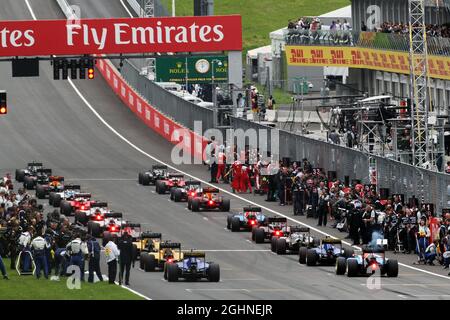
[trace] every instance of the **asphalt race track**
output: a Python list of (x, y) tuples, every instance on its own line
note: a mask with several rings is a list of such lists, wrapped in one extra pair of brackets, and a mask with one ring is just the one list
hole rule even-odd
[[(221, 283), (195, 282), (169, 283), (163, 280), (162, 273), (145, 273), (136, 266), (131, 273), (131, 288), (152, 299), (383, 299), (449, 299), (450, 280), (439, 267), (429, 267), (425, 269), (439, 274), (432, 274), (401, 266), (398, 278), (382, 278), (380, 290), (370, 290), (366, 284), (367, 278), (349, 278), (335, 275), (333, 267), (308, 267), (298, 264), (296, 256), (277, 256), (270, 252), (270, 245), (257, 245), (250, 242), (250, 233), (232, 233), (226, 230), (226, 214), (218, 212), (190, 213), (184, 203), (179, 204), (169, 201), (168, 196), (161, 196), (154, 193), (154, 187), (139, 186), (137, 182), (137, 172), (150, 166), (156, 162), (138, 151), (116, 135), (95, 116), (68, 81), (54, 81), (50, 63), (44, 62), (41, 66), (39, 78), (11, 78), (10, 63), (0, 63), (0, 88), (7, 90), (9, 99), (9, 115), (0, 118), (0, 161), (3, 174), (25, 166), (28, 161), (37, 160), (72, 182), (81, 184), (84, 190), (92, 192), (96, 199), (107, 201), (114, 210), (123, 212), (127, 220), (142, 224), (143, 228), (162, 233), (164, 238), (181, 242), (184, 249), (194, 248), (207, 251), (207, 259), (219, 263), (221, 268)], [(72, 81), (79, 92), (107, 123), (138, 148), (165, 162), (170, 162), (171, 145), (145, 126), (117, 98), (98, 73), (95, 80)], [(118, 0), (74, 0), (69, 3), (81, 6), (82, 17), (128, 17), (127, 12)], [(32, 19), (25, 0), (4, 0), (0, 14), (1, 20)], [(28, 0), (38, 19), (65, 18), (54, 0)], [(246, 195), (242, 196), (283, 214), (291, 216), (291, 207), (280, 207), (276, 204), (264, 202), (261, 196)], [(185, 165), (180, 169), (204, 180), (209, 180), (206, 167)], [(230, 196), (232, 211), (236, 211), (247, 204), (244, 200)], [(398, 261), (411, 266), (415, 256), (398, 256)], [(325, 232), (339, 236), (335, 229), (321, 228)], [(312, 220), (300, 219), (303, 223), (316, 223)]]

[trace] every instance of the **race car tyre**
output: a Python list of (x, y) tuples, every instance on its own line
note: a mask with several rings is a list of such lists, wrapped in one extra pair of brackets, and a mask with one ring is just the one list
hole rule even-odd
[(306, 265), (309, 266), (315, 266), (317, 263), (317, 254), (315, 250), (311, 250), (311, 249), (307, 251), (306, 260)]
[(286, 239), (282, 238), (277, 238), (276, 241), (276, 252), (279, 256), (280, 255), (286, 254)]
[(35, 184), (34, 180), (30, 177), (26, 176), (24, 179), (24, 186), (27, 190), (31, 190), (34, 189)]
[(233, 217), (231, 220), (231, 231), (234, 232), (239, 232), (240, 230), (240, 221), (238, 217)]
[(192, 202), (192, 200), (189, 196), (187, 204), (188, 210), (191, 210), (192, 208), (192, 204), (191, 206)]
[(306, 264), (306, 258), (308, 249), (305, 247), (300, 247), (299, 250), (299, 263), (302, 264)]
[(353, 257), (354, 253), (354, 250), (350, 248), (344, 248), (344, 257), (347, 258)]
[(60, 206), (60, 210), (61, 214), (68, 216), (70, 216), (72, 213), (72, 207), (70, 202), (66, 201), (61, 201)]
[(255, 242), (259, 244), (260, 243), (264, 243), (265, 237), (265, 233), (264, 229), (261, 228), (257, 228), (255, 231)]
[(166, 263), (168, 262), (164, 263), (163, 277), (166, 281), (167, 279), (167, 273), (168, 263)]
[(336, 275), (344, 275), (346, 270), (347, 265), (346, 264), (346, 259), (343, 257), (338, 257), (336, 261)]
[(53, 197), (53, 204), (52, 202), (53, 207), (60, 207), (61, 202), (62, 198), (61, 200), (61, 195), (55, 193)]
[(230, 210), (230, 199), (223, 199), (222, 203), (220, 208), (222, 212), (229, 212)]
[(103, 233), (102, 246), (104, 247), (112, 238), (112, 234), (108, 231), (106, 231), (104, 232)]
[(200, 200), (198, 199), (193, 199), (191, 204), (191, 208), (193, 212), (199, 212), (200, 210)]
[(252, 229), (251, 233), (252, 233), (251, 237), (252, 241), (255, 241), (255, 235), (257, 228), (255, 225)]
[(15, 180), (18, 182), (24, 182), (25, 175), (25, 171), (22, 169), (16, 169), (15, 174)]
[(271, 240), (271, 250), (273, 253), (277, 253), (276, 252), (277, 242), (276, 244), (277, 239), (276, 237), (272, 237)]
[(178, 281), (179, 273), (179, 268), (177, 264), (173, 263), (167, 265), (167, 278), (168, 282), (176, 282)]
[(219, 264), (213, 263), (212, 262), (209, 266), (208, 275), (208, 280), (211, 282), (219, 282), (220, 280), (220, 268)]
[(45, 188), (41, 185), (37, 185), (36, 188), (36, 197), (39, 199), (45, 199), (46, 191), (45, 193)]
[(227, 229), (230, 230), (231, 230), (231, 222), (234, 216), (230, 214), (230, 215), (227, 216)]
[(142, 185), (146, 186), (150, 185), (150, 178), (147, 174), (143, 174), (142, 177)]
[(49, 205), (53, 206), (53, 199), (55, 194), (54, 192), (50, 192), (49, 195)]
[(139, 264), (141, 269), (144, 270), (145, 268), (145, 256), (148, 254), (143, 252), (141, 254), (140, 252)]
[(386, 262), (387, 276), (390, 277), (397, 277), (398, 275), (398, 262), (399, 261), (390, 259)]
[(156, 268), (157, 264), (157, 262), (154, 256), (149, 254), (147, 254), (145, 258), (145, 262), (144, 269), (145, 272), (154, 272)]
[(173, 200), (176, 202), (180, 202), (182, 199), (182, 190), (179, 189), (175, 189), (173, 193)]
[(356, 259), (350, 258), (348, 259), (347, 260), (347, 276), (349, 277), (353, 277), (357, 276), (358, 272), (358, 262)]
[(142, 185), (143, 177), (143, 173), (139, 172), (141, 173), (138, 173), (138, 182), (141, 186)]
[(76, 211), (75, 214), (75, 222), (78, 222), (84, 225), (86, 225), (88, 221), (88, 219), (86, 213), (87, 212), (81, 211)]
[(156, 184), (156, 192), (159, 194), (165, 194), (166, 192), (166, 187), (165, 183), (161, 181), (157, 181)]
[(171, 189), (170, 192), (170, 200), (174, 201), (174, 189)]
[(89, 221), (88, 224), (88, 233), (89, 233), (94, 237), (100, 237), (101, 233), (101, 228), (99, 224), (92, 221)]

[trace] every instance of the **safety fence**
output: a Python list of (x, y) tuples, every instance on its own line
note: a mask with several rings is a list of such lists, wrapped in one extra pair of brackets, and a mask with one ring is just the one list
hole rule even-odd
[[(368, 48), (409, 52), (409, 34), (386, 33), (380, 32), (361, 32), (346, 30), (319, 30), (315, 31), (307, 30), (285, 29), (285, 40), (287, 45), (340, 46), (351, 46)], [(429, 36), (427, 40), (428, 53), (432, 55), (450, 55), (450, 38), (434, 37)]]
[(121, 73), (128, 83), (134, 88), (151, 104), (157, 107), (159, 111), (170, 117), (188, 129), (194, 130), (194, 121), (201, 121), (203, 125), (203, 128), (213, 128), (213, 113), (212, 109), (196, 105), (166, 90), (144, 76), (140, 74), (139, 70), (129, 61), (125, 60), (121, 69)]
[(278, 130), (279, 146), (271, 146), (268, 140), (268, 150), (279, 150), (279, 158), (288, 157), (293, 161), (299, 161), (306, 157), (315, 167), (322, 168), (327, 171), (336, 171), (338, 178), (344, 180), (346, 175), (351, 179), (360, 179), (364, 184), (369, 184), (369, 174), (370, 158), (376, 160), (377, 179), (379, 188), (388, 188), (391, 194), (404, 194), (406, 200), (414, 196), (425, 203), (434, 203), (436, 207), (436, 213), (440, 213), (442, 209), (448, 207), (448, 194), (447, 190), (450, 185), (450, 175), (430, 171), (418, 168), (392, 160), (366, 154), (359, 151), (317, 140), (282, 130), (274, 129), (258, 123), (254, 123), (243, 119), (232, 117), (232, 125), (234, 130), (242, 129), (245, 131), (249, 129), (260, 130)]

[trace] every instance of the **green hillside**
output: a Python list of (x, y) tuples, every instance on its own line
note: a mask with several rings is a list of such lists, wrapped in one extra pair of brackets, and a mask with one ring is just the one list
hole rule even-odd
[[(350, 4), (350, 0), (322, 0), (318, 1), (310, 0), (215, 0), (215, 15), (241, 14), (243, 18), (244, 53), (253, 48), (264, 46), (269, 44), (269, 33), (282, 27), (287, 26), (288, 21), (304, 16), (310, 16), (319, 15), (342, 7)], [(176, 0), (176, 16), (186, 16), (193, 15), (193, 0)], [(166, 7), (170, 13), (171, 9), (172, 0), (160, 0)]]

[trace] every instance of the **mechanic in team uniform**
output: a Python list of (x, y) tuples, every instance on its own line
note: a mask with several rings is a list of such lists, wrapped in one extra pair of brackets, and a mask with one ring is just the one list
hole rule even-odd
[(118, 248), (120, 252), (120, 259), (119, 263), (120, 267), (119, 274), (119, 285), (121, 285), (123, 281), (123, 275), (125, 270), (125, 285), (129, 286), (130, 272), (132, 261), (134, 267), (133, 245), (133, 241), (131, 237), (128, 232), (125, 232), (120, 239), (119, 242)]
[(32, 227), (28, 227), (27, 231), (23, 232), (20, 236), (18, 241), (19, 245), (19, 252), (21, 252), (22, 262), (23, 263), (22, 270), (25, 273), (30, 272), (31, 264), (31, 256), (30, 245), (33, 232), (33, 228)]
[(36, 236), (31, 243), (31, 250), (36, 267), (36, 278), (39, 279), (41, 275), (41, 270), (43, 270), (44, 276), (47, 280), (49, 274), (48, 269), (48, 265), (47, 260), (45, 254), (45, 249), (49, 247), (49, 246), (46, 240), (41, 236)]
[(2, 273), (3, 279), (8, 280), (9, 280), (6, 270), (5, 266), (2, 259), (1, 254), (0, 256), (0, 272)]
[(81, 281), (84, 281), (84, 255), (88, 255), (88, 251), (86, 245), (81, 239), (79, 235), (76, 235), (75, 239), (71, 241), (70, 241), (66, 247), (66, 251), (70, 257), (70, 259), (69, 266), (74, 265), (79, 267), (81, 274), (80, 272), (80, 277)]
[(87, 238), (87, 244), (89, 259), (89, 270), (88, 281), (89, 283), (93, 283), (94, 279), (94, 271), (97, 276), (99, 280), (99, 281), (103, 281), (103, 279), (100, 267), (100, 258), (101, 248), (95, 237), (88, 235)]

